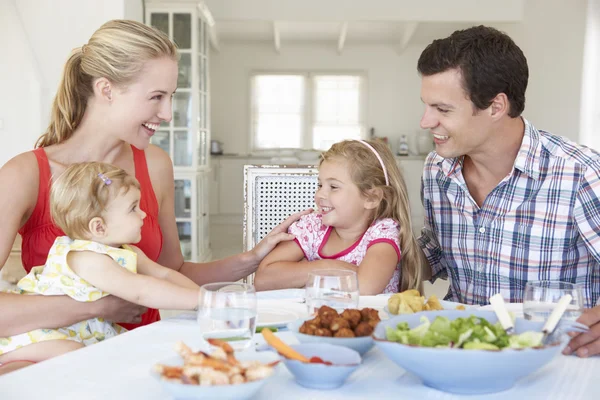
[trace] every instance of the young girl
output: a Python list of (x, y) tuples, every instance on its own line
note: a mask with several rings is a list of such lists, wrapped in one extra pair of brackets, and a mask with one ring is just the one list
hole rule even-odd
[[(50, 195), (50, 209), (53, 220), (67, 236), (58, 237), (51, 248), (45, 265), (33, 268), (18, 284), (21, 294), (50, 296), (65, 295), (82, 302), (92, 302), (110, 294), (146, 307), (172, 309), (196, 309), (198, 302), (199, 288), (195, 283), (176, 271), (163, 267), (152, 261), (136, 247), (126, 244), (139, 242), (146, 213), (139, 208), (140, 188), (138, 181), (121, 169), (105, 163), (90, 162), (71, 165), (53, 184)], [(124, 332), (125, 328), (100, 318), (92, 318), (64, 328), (52, 329), (40, 329), (0, 339), (0, 364), (18, 360), (39, 361), (98, 342)]]
[(404, 181), (393, 156), (387, 145), (379, 141), (354, 141), (338, 142), (322, 155), (319, 170), (319, 186), (314, 198), (319, 212), (304, 216), (289, 228), (289, 232), (296, 236), (295, 242), (280, 243), (260, 264), (254, 282), (257, 290), (265, 290), (305, 286), (310, 271), (321, 269), (341, 268), (357, 271), (360, 295), (370, 295), (395, 292), (418, 287), (420, 283), (422, 257), (420, 248), (412, 234), (408, 195)]

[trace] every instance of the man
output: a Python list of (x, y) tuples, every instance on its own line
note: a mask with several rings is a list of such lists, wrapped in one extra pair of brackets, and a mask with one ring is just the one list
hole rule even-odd
[[(418, 62), (418, 70), (422, 78), (421, 97), (426, 107), (420, 125), (432, 133), (436, 151), (427, 156), (423, 173), (422, 196), (426, 217), (420, 243), (431, 267), (433, 279), (451, 277), (448, 299), (468, 304), (487, 304), (492, 294), (501, 293), (507, 301), (521, 302), (526, 281), (535, 280), (557, 280), (579, 283), (583, 286), (586, 307), (594, 306), (600, 295), (600, 153), (537, 129), (520, 115), (524, 111), (528, 72), (527, 61), (521, 50), (507, 35), (489, 27), (479, 26), (453, 33), (450, 37), (433, 41), (422, 53)], [(581, 317), (581, 321), (593, 326), (592, 331), (573, 340), (566, 352), (578, 349), (576, 354), (583, 356), (600, 352), (600, 308), (596, 307)]]

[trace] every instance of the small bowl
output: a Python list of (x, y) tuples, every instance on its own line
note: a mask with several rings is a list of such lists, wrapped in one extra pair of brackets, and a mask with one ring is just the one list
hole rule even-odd
[(283, 362), (295, 378), (298, 384), (305, 387), (315, 389), (334, 389), (342, 386), (353, 371), (357, 369), (361, 362), (361, 356), (355, 351), (346, 347), (320, 343), (306, 343), (308, 344), (291, 345), (292, 348), (308, 358), (316, 356), (325, 361), (330, 361), (333, 365), (328, 365), (320, 363), (309, 363), (283, 358)]
[(297, 320), (288, 324), (287, 327), (289, 331), (293, 332), (297, 339), (302, 343), (323, 343), (333, 345), (346, 347), (356, 351), (362, 356), (364, 354), (374, 346), (374, 339), (370, 336), (350, 338), (324, 337), (305, 334), (299, 332), (299, 329), (304, 322), (311, 318), (306, 318)]
[[(420, 320), (424, 315), (432, 322), (438, 316), (444, 316), (450, 320), (473, 315), (484, 318), (492, 324), (498, 322), (494, 312), (474, 310), (456, 311), (429, 311), (420, 313), (400, 315), (378, 324), (373, 334), (378, 348), (397, 365), (419, 377), (425, 385), (442, 391), (460, 394), (480, 394), (497, 392), (509, 389), (520, 379), (532, 373), (548, 363), (560, 352), (561, 346), (557, 344), (536, 348), (492, 350), (470, 350), (451, 348), (432, 348), (406, 345), (386, 340), (386, 327), (395, 328), (399, 322), (407, 322), (411, 329), (421, 324)], [(541, 331), (543, 322), (532, 321), (516, 318), (515, 329), (517, 334), (527, 331)]]
[[(167, 381), (161, 378), (160, 374), (153, 370), (150, 372), (160, 383), (164, 390), (170, 394), (174, 399), (207, 399), (234, 400), (238, 399), (243, 400), (253, 397), (270, 378), (276, 374), (276, 370), (270, 377), (255, 381), (241, 384), (205, 386), (175, 383)], [(247, 361), (256, 360), (265, 364), (279, 360), (281, 358), (274, 352), (266, 351), (264, 352), (252, 352), (236, 354), (236, 358), (240, 361)], [(174, 356), (157, 363), (173, 366), (179, 366), (183, 365), (183, 361), (180, 356)]]

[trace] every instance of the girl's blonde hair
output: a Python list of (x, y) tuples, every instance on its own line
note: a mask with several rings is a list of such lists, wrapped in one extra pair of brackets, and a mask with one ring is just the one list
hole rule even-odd
[(122, 192), (127, 193), (132, 187), (140, 190), (140, 185), (136, 178), (130, 175), (122, 169), (106, 163), (93, 162), (71, 164), (53, 183), (50, 192), (50, 210), (53, 221), (66, 235), (73, 239), (86, 239), (89, 235), (89, 222), (96, 217), (102, 218), (102, 214), (106, 209), (110, 202)]
[(371, 197), (370, 191), (378, 187), (383, 193), (381, 202), (373, 214), (373, 221), (385, 218), (391, 218), (398, 222), (400, 226), (399, 240), (401, 248), (401, 279), (398, 291), (421, 287), (421, 269), (425, 257), (412, 232), (409, 199), (405, 182), (392, 153), (385, 142), (377, 140), (367, 141), (377, 152), (381, 158), (386, 168), (389, 180), (389, 185), (386, 184), (383, 168), (376, 155), (365, 144), (355, 140), (348, 140), (334, 144), (329, 150), (322, 154), (320, 164), (326, 161), (336, 161), (343, 160), (347, 162), (352, 181), (357, 186), (364, 197)]
[(101, 26), (92, 36), (87, 44), (73, 50), (64, 67), (63, 74), (53, 103), (49, 125), (45, 133), (36, 141), (36, 147), (44, 147), (63, 142), (69, 138), (81, 122), (89, 99), (93, 93), (93, 83), (95, 79), (104, 77), (117, 86), (125, 87), (135, 79), (147, 61), (167, 57), (177, 61), (178, 55), (176, 46), (163, 32), (138, 22), (127, 20), (112, 20)]

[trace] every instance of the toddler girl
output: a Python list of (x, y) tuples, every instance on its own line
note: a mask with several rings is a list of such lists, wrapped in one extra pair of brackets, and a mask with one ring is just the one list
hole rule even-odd
[[(50, 250), (46, 264), (32, 269), (30, 273), (18, 282), (19, 293), (26, 295), (67, 295), (78, 301), (92, 302), (110, 294), (146, 307), (170, 309), (196, 309), (198, 302), (199, 288), (195, 283), (176, 271), (162, 266), (152, 261), (136, 247), (127, 244), (140, 242), (145, 212), (139, 208), (140, 196), (140, 186), (137, 180), (121, 169), (105, 163), (89, 162), (71, 165), (52, 185), (50, 197), (50, 208), (53, 220), (67, 236), (58, 236)], [(0, 338), (0, 364), (18, 360), (39, 361), (104, 340), (126, 331), (120, 325), (95, 317), (64, 328), (39, 329), (9, 337)]]

